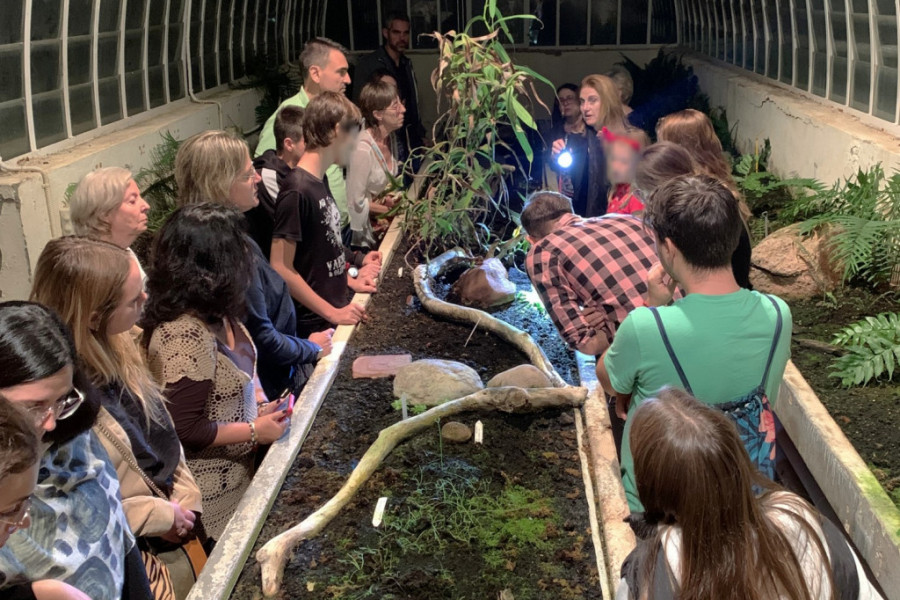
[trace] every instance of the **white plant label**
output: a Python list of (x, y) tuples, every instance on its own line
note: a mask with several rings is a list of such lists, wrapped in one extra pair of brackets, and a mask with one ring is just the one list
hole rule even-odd
[(406, 420), (408, 417), (408, 408), (407, 395), (402, 393), (401, 400), (401, 404), (402, 420)]
[(380, 497), (376, 505), (373, 517), (372, 523), (373, 527), (379, 527), (382, 522), (383, 517), (388, 499), (388, 497)]
[(477, 444), (483, 444), (483, 425), (480, 420), (476, 422), (474, 430), (474, 442)]
[(398, 270), (398, 277), (401, 278), (403, 277), (403, 271), (404, 271), (403, 267), (400, 267)]

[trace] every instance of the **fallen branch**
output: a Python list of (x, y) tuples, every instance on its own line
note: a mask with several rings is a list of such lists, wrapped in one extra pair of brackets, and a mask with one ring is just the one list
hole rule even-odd
[(555, 387), (566, 387), (566, 383), (556, 371), (544, 352), (534, 341), (529, 334), (481, 310), (455, 304), (439, 299), (434, 293), (433, 282), (449, 264), (466, 257), (465, 252), (457, 248), (439, 256), (425, 265), (418, 266), (413, 274), (417, 295), (421, 303), (430, 313), (453, 320), (470, 323), (481, 323), (482, 328), (493, 333), (523, 352), (531, 363), (546, 374)]
[(804, 347), (823, 352), (837, 356), (841, 356), (845, 354), (844, 350), (837, 346), (829, 343), (812, 339), (793, 337), (793, 341), (799, 345)]
[(530, 412), (550, 408), (582, 406), (587, 394), (586, 388), (570, 387), (534, 389), (528, 390), (515, 387), (486, 388), (464, 397), (437, 406), (419, 415), (397, 423), (381, 431), (377, 439), (366, 452), (342, 488), (323, 506), (301, 522), (270, 540), (258, 552), (256, 556), (261, 567), (263, 595), (267, 598), (273, 598), (279, 593), (286, 563), (293, 550), (301, 541), (317, 536), (353, 497), (395, 447), (412, 436), (431, 427), (439, 420), (462, 412), (495, 410), (510, 413)]

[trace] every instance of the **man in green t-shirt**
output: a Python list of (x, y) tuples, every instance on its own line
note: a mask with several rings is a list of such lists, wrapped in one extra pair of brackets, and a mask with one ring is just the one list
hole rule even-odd
[[(271, 115), (262, 128), (254, 156), (258, 157), (270, 149), (275, 149), (276, 143), (273, 129), (276, 115), (284, 106), (291, 105), (305, 108), (312, 98), (324, 91), (344, 94), (347, 86), (351, 83), (345, 49), (339, 44), (327, 38), (317, 37), (307, 43), (300, 56), (304, 77), (303, 85), (297, 94), (283, 101), (276, 112)], [(349, 214), (347, 208), (346, 188), (343, 169), (335, 164), (330, 167), (326, 174), (330, 190), (340, 213), (342, 226), (349, 224)]]
[[(685, 374), (681, 378), (662, 338), (659, 324), (650, 308), (637, 308), (619, 326), (612, 345), (597, 363), (597, 376), (606, 391), (617, 398), (617, 413), (626, 420), (622, 450), (621, 472), (630, 509), (636, 512), (643, 510), (638, 496), (629, 441), (631, 416), (640, 403), (666, 386), (681, 387), (686, 378), (695, 397), (714, 406), (743, 398), (760, 385), (775, 341), (771, 364), (764, 385), (768, 399), (774, 404), (790, 353), (791, 323), (790, 309), (782, 300), (738, 287), (730, 263), (744, 225), (736, 198), (720, 181), (704, 176), (682, 176), (665, 183), (650, 197), (643, 216), (654, 232), (660, 263), (648, 273), (648, 305), (655, 306), (674, 353)], [(686, 295), (670, 305), (676, 284)], [(783, 326), (776, 338), (779, 309)]]

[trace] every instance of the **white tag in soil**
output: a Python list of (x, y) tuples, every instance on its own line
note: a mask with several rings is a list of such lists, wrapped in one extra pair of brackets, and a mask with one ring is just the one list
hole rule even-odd
[(401, 404), (402, 420), (406, 420), (408, 417), (408, 403), (406, 394), (402, 394), (401, 399)]
[(477, 444), (483, 444), (483, 425), (480, 420), (476, 422), (474, 430), (474, 442)]
[(398, 277), (401, 278), (402, 278), (403, 274), (403, 267), (400, 267), (398, 270)]
[(382, 522), (384, 512), (386, 508), (388, 497), (380, 497), (376, 505), (375, 511), (373, 517), (372, 523), (373, 527), (379, 527)]

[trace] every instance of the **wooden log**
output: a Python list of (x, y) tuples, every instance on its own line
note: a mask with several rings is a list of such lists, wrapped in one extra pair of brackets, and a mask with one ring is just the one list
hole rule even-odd
[(261, 567), (263, 595), (267, 598), (275, 598), (280, 591), (285, 566), (293, 550), (301, 541), (317, 536), (350, 501), (396, 446), (418, 433), (431, 427), (440, 419), (464, 412), (475, 411), (498, 411), (510, 413), (530, 412), (550, 408), (582, 406), (588, 394), (586, 388), (570, 387), (535, 389), (527, 390), (515, 387), (487, 388), (461, 398), (437, 406), (419, 415), (397, 423), (381, 431), (377, 439), (367, 451), (340, 491), (324, 505), (300, 523), (273, 538), (262, 547), (256, 555)]

